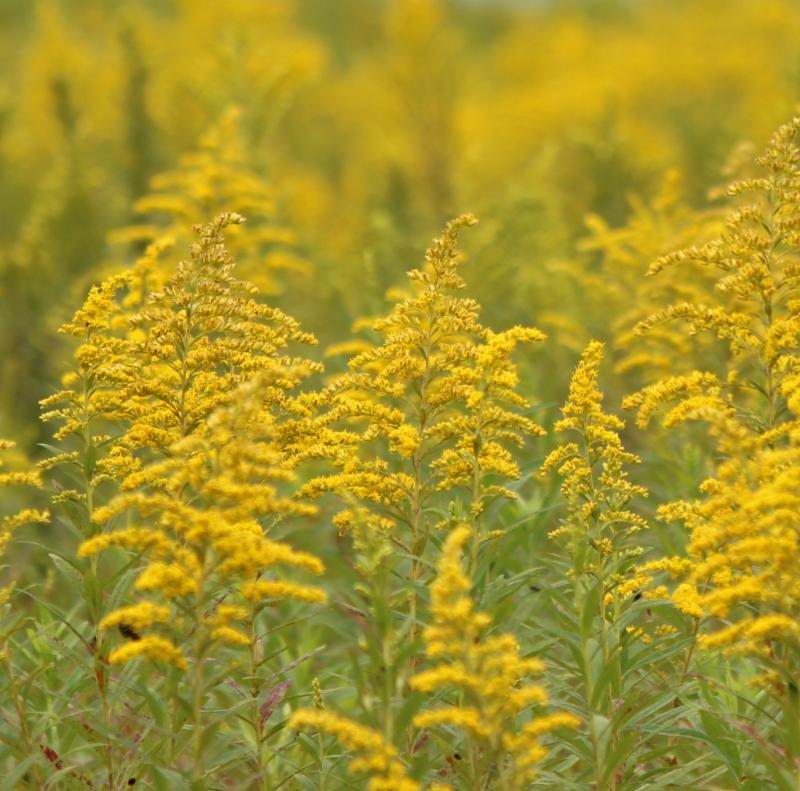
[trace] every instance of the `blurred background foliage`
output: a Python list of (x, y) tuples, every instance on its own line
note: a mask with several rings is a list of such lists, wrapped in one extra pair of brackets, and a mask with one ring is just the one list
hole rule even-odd
[[(795, 0), (567, 0), (507, 2), (468, 0), (116, 0), (3, 0), (0, 13), (0, 432), (30, 447), (43, 436), (36, 404), (62, 375), (59, 325), (75, 310), (92, 281), (136, 256), (154, 230), (176, 229), (178, 255), (186, 255), (180, 231), (227, 208), (249, 215), (251, 238), (237, 251), (251, 277), (321, 339), (321, 349), (346, 340), (356, 319), (385, 312), (387, 291), (402, 283), (446, 218), (467, 210), (482, 221), (467, 241), (466, 277), (492, 327), (535, 323), (552, 337), (524, 366), (529, 391), (558, 402), (578, 351), (591, 336), (609, 342), (614, 374), (605, 387), (615, 408), (623, 394), (640, 385), (629, 329), (667, 296), (643, 276), (653, 257), (713, 232), (718, 223), (712, 186), (736, 173), (748, 140), (761, 142), (794, 110), (800, 82), (800, 7)], [(686, 354), (686, 348), (669, 351), (673, 367)]]

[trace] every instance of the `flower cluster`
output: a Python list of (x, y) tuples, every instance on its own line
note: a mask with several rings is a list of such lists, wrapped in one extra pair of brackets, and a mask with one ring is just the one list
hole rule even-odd
[(100, 533), (82, 544), (78, 554), (86, 558), (112, 547), (121, 547), (146, 561), (132, 587), (147, 598), (109, 613), (99, 626), (107, 628), (126, 624), (138, 637), (111, 653), (110, 662), (122, 662), (141, 654), (186, 666), (177, 638), (196, 630), (196, 638), (236, 645), (249, 645), (252, 623), (266, 603), (290, 599), (308, 602), (325, 602), (326, 596), (320, 588), (272, 576), (277, 566), (320, 575), (324, 569), (318, 558), (266, 537), (261, 522), (269, 517), (310, 514), (314, 509), (279, 493), (278, 487), (292, 477), (274, 446), (275, 419), (262, 400), (270, 388), (259, 377), (237, 388), (228, 405), (213, 413), (203, 430), (172, 444), (166, 459), (149, 467), (157, 488), (121, 494), (95, 513), (97, 523), (112, 523), (118, 515), (127, 514), (128, 526)]
[(318, 367), (312, 362), (287, 355), (285, 349), (292, 342), (310, 344), (316, 342), (313, 336), (303, 331), (296, 321), (279, 310), (257, 301), (258, 288), (233, 276), (235, 262), (225, 246), (223, 231), (244, 221), (238, 214), (226, 213), (205, 227), (196, 227), (197, 241), (192, 245), (190, 259), (181, 261), (162, 289), (149, 294), (142, 308), (129, 316), (130, 355), (135, 371), (124, 391), (128, 427), (114, 448), (115, 461), (126, 475), (122, 488), (133, 489), (151, 479), (137, 452), (149, 448), (163, 450), (196, 431), (216, 408), (224, 404), (235, 387), (262, 371), (265, 390), (274, 404), (283, 399), (285, 392)]
[(800, 329), (800, 269), (798, 265), (800, 201), (800, 149), (796, 143), (800, 117), (779, 128), (764, 154), (756, 160), (765, 175), (738, 181), (728, 189), (728, 195), (755, 194), (754, 201), (733, 211), (721, 236), (707, 244), (663, 256), (651, 268), (652, 273), (693, 259), (722, 273), (716, 284), (721, 306), (685, 303), (668, 308), (640, 325), (642, 332), (672, 317), (687, 321), (692, 332), (712, 332), (727, 344), (730, 355), (729, 369), (725, 378), (705, 371), (658, 381), (627, 400), (626, 406), (639, 410), (639, 423), (644, 426), (663, 403), (675, 403), (664, 419), (668, 426), (688, 419), (705, 423), (717, 451), (713, 475), (702, 483), (698, 499), (668, 503), (658, 510), (661, 520), (682, 523), (690, 534), (685, 556), (657, 559), (640, 567), (641, 578), (650, 580), (667, 572), (675, 584), (657, 586), (647, 594), (670, 599), (680, 611), (698, 620), (700, 646), (756, 656), (771, 676), (796, 685), (798, 669), (798, 581), (796, 571), (798, 539), (797, 499), (800, 408), (798, 400)]
[[(370, 778), (366, 787), (368, 791), (420, 791), (420, 785), (408, 777), (406, 767), (398, 757), (396, 749), (385, 741), (381, 735), (372, 729), (347, 718), (324, 709), (309, 709), (297, 710), (289, 719), (288, 726), (300, 730), (316, 730), (324, 734), (334, 736), (354, 755), (349, 764), (349, 770), (354, 773), (367, 774)], [(437, 791), (435, 787), (429, 791)]]
[[(651, 561), (641, 568), (642, 573), (654, 576), (666, 571), (677, 583), (670, 591), (665, 584), (652, 590), (650, 595), (668, 597), (678, 609), (712, 627), (698, 639), (702, 648), (723, 648), (728, 654), (748, 654), (758, 657), (774, 675), (787, 683), (796, 683), (800, 669), (800, 581), (796, 572), (800, 518), (800, 419), (782, 425), (782, 430), (755, 437), (728, 412), (708, 410), (703, 416), (709, 423), (723, 461), (701, 487), (702, 499), (670, 503), (659, 508), (659, 518), (683, 523), (690, 535), (685, 555)], [(785, 435), (785, 443), (777, 444), (781, 434)]]
[(228, 212), (205, 226), (194, 228), (198, 240), (192, 245), (189, 259), (181, 262), (157, 291), (146, 284), (154, 268), (165, 266), (161, 259), (172, 243), (164, 238), (153, 242), (131, 270), (112, 276), (91, 290), (82, 309), (61, 330), (82, 340), (75, 354), (78, 367), (65, 377), (65, 388), (42, 401), (45, 419), (62, 421), (55, 437), (65, 448), (41, 464), (45, 468), (67, 463), (77, 468), (84, 491), (69, 489), (57, 493), (56, 501), (74, 500), (88, 512), (81, 529), (91, 532), (96, 488), (111, 478), (130, 491), (157, 480), (157, 468), (149, 469), (153, 451), (164, 455), (174, 443), (203, 427), (210, 414), (225, 402), (236, 386), (261, 372), (265, 402), (274, 406), (285, 398), (285, 391), (319, 367), (315, 363), (286, 354), (286, 347), (293, 342), (311, 344), (317, 341), (286, 314), (257, 300), (257, 286), (234, 276), (235, 261), (225, 246), (224, 230), (242, 224), (243, 217)]
[(625, 545), (630, 535), (646, 527), (645, 519), (628, 507), (631, 499), (647, 496), (647, 490), (629, 480), (624, 467), (639, 461), (638, 457), (624, 449), (619, 434), (624, 427), (623, 420), (602, 411), (602, 394), (598, 388), (599, 367), (603, 358), (603, 344), (593, 341), (585, 350), (571, 380), (568, 399), (562, 410), (564, 417), (555, 424), (556, 433), (571, 433), (577, 441), (563, 443), (550, 453), (540, 468), (540, 476), (555, 469), (563, 479), (561, 489), (567, 501), (567, 514), (560, 525), (551, 535), (567, 534), (572, 542), (576, 557), (582, 559), (575, 573), (587, 572), (604, 581), (606, 588), (602, 593), (605, 598), (624, 581), (624, 570), (641, 551), (638, 547)]
[[(536, 329), (517, 327), (496, 334), (478, 322), (479, 304), (456, 293), (466, 286), (459, 272), (458, 231), (477, 222), (470, 214), (452, 220), (426, 254), (426, 266), (409, 272), (412, 293), (394, 306), (389, 315), (371, 324), (383, 341), (356, 354), (349, 362), (351, 370), (320, 392), (302, 395), (290, 405), (299, 418), (286, 426), (285, 444), (289, 452), (303, 458), (327, 457), (337, 469), (334, 473), (313, 478), (303, 488), (301, 493), (314, 498), (332, 490), (357, 501), (359, 519), (378, 527), (403, 526), (410, 529), (409, 549), (424, 547), (429, 525), (425, 509), (439, 491), (464, 488), (473, 518), (480, 516), (490, 498), (514, 495), (503, 483), (519, 477), (519, 468), (507, 447), (543, 432), (524, 412), (529, 404), (517, 391), (518, 375), (511, 356), (518, 344), (540, 341), (545, 337)], [(372, 452), (366, 459), (364, 449), (372, 450), (377, 439), (386, 445), (391, 462)], [(336, 520), (342, 526), (353, 523), (354, 510), (348, 507)], [(397, 541), (408, 539), (398, 530)]]
[(766, 175), (740, 180), (729, 187), (728, 196), (751, 195), (753, 200), (730, 213), (720, 236), (702, 245), (679, 250), (660, 257), (650, 268), (651, 275), (691, 261), (716, 272), (716, 304), (683, 301), (665, 308), (639, 323), (636, 332), (646, 333), (666, 322), (677, 320), (687, 324), (690, 333), (711, 333), (726, 344), (730, 360), (725, 374), (701, 371), (685, 376), (660, 381), (627, 398), (624, 407), (639, 410), (639, 421), (643, 426), (661, 404), (678, 402), (678, 409), (667, 414), (670, 424), (688, 419), (705, 410), (719, 408), (720, 397), (732, 405), (739, 420), (757, 435), (773, 428), (786, 417), (782, 383), (797, 372), (799, 359), (796, 353), (800, 331), (800, 269), (796, 261), (800, 240), (797, 218), (800, 214), (800, 150), (796, 142), (800, 117), (778, 129), (763, 155), (756, 160)]
[[(314, 509), (279, 492), (293, 477), (286, 460), (275, 444), (277, 416), (289, 390), (318, 366), (286, 352), (290, 343), (315, 343), (315, 339), (284, 313), (257, 300), (258, 288), (234, 276), (234, 261), (226, 246), (222, 232), (243, 222), (241, 216), (227, 212), (197, 231), (191, 254), (157, 290), (141, 287), (169, 243), (153, 242), (131, 271), (112, 277), (91, 290), (84, 306), (62, 331), (81, 337), (77, 371), (68, 377), (67, 387), (45, 403), (61, 407), (44, 416), (62, 420), (57, 439), (79, 438), (78, 450), (67, 449), (44, 462), (47, 467), (67, 462), (77, 467), (85, 489), (60, 491), (55, 500), (71, 499), (83, 504), (86, 514), (80, 529), (89, 539), (79, 548), (80, 557), (93, 557), (109, 547), (121, 547), (145, 561), (133, 588), (147, 598), (106, 615), (98, 628), (127, 627), (136, 638), (111, 652), (112, 663), (141, 655), (186, 665), (176, 638), (193, 629), (198, 639), (243, 645), (252, 642), (252, 627), (265, 602), (284, 598), (318, 603), (326, 597), (318, 588), (269, 576), (273, 567), (283, 565), (319, 575), (323, 565), (315, 558), (264, 536), (264, 520), (311, 513)], [(111, 478), (122, 491), (102, 506), (96, 488)], [(215, 604), (211, 594), (223, 595)]]
[(484, 773), (496, 772), (508, 784), (501, 787), (525, 789), (535, 775), (535, 768), (547, 752), (539, 737), (557, 728), (578, 726), (578, 719), (569, 713), (530, 714), (531, 707), (544, 705), (548, 699), (543, 688), (528, 681), (530, 676), (539, 674), (544, 667), (539, 660), (521, 656), (517, 642), (512, 635), (504, 633), (485, 635), (492, 622), (489, 615), (476, 611), (469, 593), (471, 584), (461, 567), (462, 548), (471, 538), (469, 526), (463, 525), (448, 533), (437, 568), (437, 577), (431, 586), (432, 606), (432, 623), (425, 628), (426, 656), (435, 663), (432, 668), (416, 674), (411, 679), (412, 688), (425, 692), (458, 690), (458, 702), (423, 711), (416, 715), (414, 722), (420, 729), (445, 725), (460, 729), (483, 749)]
[(579, 246), (590, 258), (573, 273), (590, 302), (589, 315), (580, 320), (596, 318), (604, 323), (592, 331), (605, 333), (610, 329), (610, 343), (617, 356), (616, 373), (640, 384), (641, 376), (672, 375), (681, 371), (681, 366), (704, 358), (710, 341), (702, 336), (689, 336), (672, 323), (662, 323), (643, 334), (634, 330), (641, 321), (660, 309), (666, 301), (677, 303), (701, 302), (713, 284), (711, 273), (696, 263), (687, 277), (669, 279), (642, 277), (649, 263), (679, 246), (688, 244), (713, 232), (718, 226), (715, 213), (695, 211), (684, 198), (685, 187), (678, 171), (672, 170), (666, 174), (659, 190), (649, 203), (637, 195), (630, 198), (630, 217), (622, 228), (613, 228), (600, 216), (593, 214), (586, 219), (588, 233)]
[(99, 285), (92, 287), (81, 309), (76, 312), (72, 320), (61, 327), (60, 331), (81, 340), (75, 354), (75, 368), (62, 378), (63, 388), (39, 402), (43, 410), (41, 419), (61, 423), (53, 437), (64, 449), (39, 463), (44, 471), (66, 464), (78, 473), (72, 478), (82, 482), (82, 490), (72, 488), (59, 490), (53, 502), (70, 501), (86, 513), (80, 528), (87, 530), (93, 508), (95, 491), (102, 483), (115, 477), (114, 466), (107, 457), (109, 446), (119, 434), (118, 423), (128, 415), (128, 390), (136, 375), (136, 363), (132, 356), (131, 342), (126, 333), (126, 314), (117, 296), (131, 283), (131, 275), (126, 272), (109, 278)]

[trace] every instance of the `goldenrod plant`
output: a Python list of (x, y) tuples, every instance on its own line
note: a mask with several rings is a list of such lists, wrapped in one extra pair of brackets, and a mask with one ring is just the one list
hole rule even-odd
[(735, 182), (727, 191), (732, 198), (743, 194), (752, 199), (728, 216), (723, 234), (702, 246), (678, 251), (659, 259), (650, 270), (654, 272), (695, 259), (721, 273), (716, 285), (721, 305), (682, 303), (669, 307), (640, 323), (641, 333), (666, 320), (687, 322), (693, 332), (712, 332), (731, 352), (718, 373), (701, 371), (656, 382), (627, 400), (643, 427), (665, 403), (670, 407), (663, 420), (668, 427), (694, 420), (706, 424), (718, 457), (710, 476), (698, 484), (698, 498), (663, 504), (657, 513), (663, 521), (683, 523), (689, 534), (686, 555), (652, 560), (639, 569), (643, 580), (668, 572), (677, 585), (661, 585), (650, 593), (670, 599), (678, 610), (694, 620), (700, 649), (723, 649), (727, 655), (749, 655), (755, 669), (749, 681), (771, 692), (780, 704), (776, 735), (762, 738), (779, 740), (785, 761), (770, 745), (762, 750), (776, 785), (792, 789), (797, 781), (796, 757), (798, 753), (795, 636), (797, 614), (791, 568), (797, 540), (793, 512), (793, 482), (797, 424), (797, 230), (800, 151), (796, 139), (800, 122), (795, 119), (779, 128), (765, 152), (756, 160), (764, 175)]
[[(605, 349), (602, 343), (594, 341), (587, 346), (572, 377), (562, 417), (553, 428), (564, 439), (547, 457), (539, 470), (542, 477), (555, 471), (560, 478), (564, 512), (547, 537), (563, 546), (565, 553), (550, 562), (564, 574), (545, 587), (556, 617), (553, 630), (567, 645), (559, 648), (558, 659), (572, 704), (587, 724), (587, 741), (575, 744), (596, 789), (619, 789), (658, 776), (671, 758), (665, 733), (687, 715), (679, 699), (691, 661), (691, 630), (667, 623), (654, 627), (646, 614), (651, 602), (641, 600), (648, 578), (637, 566), (647, 548), (643, 545), (649, 526), (641, 511), (648, 490), (630, 479), (628, 469), (642, 460), (624, 448), (620, 435), (626, 424), (617, 416), (604, 411), (598, 382)], [(653, 729), (640, 717), (643, 709), (659, 719), (661, 728)], [(671, 680), (666, 689), (651, 682), (654, 675)], [(694, 776), (694, 768), (686, 765), (687, 776)]]
[[(142, 657), (192, 673), (192, 685), (187, 697), (193, 736), (189, 774), (194, 783), (204, 782), (204, 707), (216, 681), (206, 682), (206, 664), (217, 646), (237, 646), (250, 652), (249, 696), (255, 707), (249, 722), (257, 740), (253, 750), (259, 778), (265, 783), (263, 732), (258, 706), (261, 689), (258, 652), (263, 609), (285, 599), (322, 603), (326, 595), (316, 587), (265, 577), (273, 565), (290, 565), (318, 575), (324, 569), (319, 559), (264, 536), (263, 523), (279, 516), (308, 515), (313, 509), (278, 493), (277, 488), (292, 479), (289, 463), (275, 444), (275, 419), (286, 392), (316, 368), (315, 363), (285, 354), (288, 343), (315, 341), (288, 316), (255, 300), (256, 287), (233, 276), (234, 262), (225, 247), (222, 230), (244, 218), (225, 213), (208, 225), (196, 228), (197, 242), (160, 289), (137, 294), (133, 307), (122, 293), (163, 248), (156, 241), (132, 271), (117, 275), (92, 289), (85, 304), (63, 331), (81, 337), (76, 370), (66, 376), (65, 388), (44, 401), (44, 407), (60, 406), (43, 416), (63, 422), (55, 436), (66, 448), (45, 461), (43, 467), (74, 469), (79, 488), (60, 488), (53, 500), (66, 506), (71, 525), (84, 539), (74, 557), (62, 560), (71, 574), (83, 575), (90, 620), (96, 631), (92, 645), (106, 730), (114, 728), (109, 690), (111, 666)], [(122, 549), (130, 560), (120, 568), (99, 565), (98, 554), (110, 548)], [(173, 728), (180, 728), (181, 683), (172, 673)], [(179, 765), (188, 749), (174, 733), (166, 759)], [(117, 604), (107, 609), (103, 587), (118, 584)], [(118, 771), (108, 742), (108, 782), (114, 784)], [(144, 597), (127, 604), (123, 600), (130, 585)], [(107, 635), (116, 628), (124, 641), (115, 647)], [(191, 644), (191, 671), (182, 644)]]
[[(461, 562), (464, 545), (470, 541), (471, 528), (463, 523), (447, 535), (437, 567), (437, 575), (431, 586), (431, 620), (424, 633), (426, 657), (435, 665), (414, 674), (410, 681), (411, 688), (441, 701), (441, 705), (417, 713), (413, 723), (425, 731), (441, 731), (436, 740), (439, 756), (451, 754), (460, 757), (456, 767), (444, 766), (439, 758), (438, 776), (447, 777), (447, 783), (421, 784), (409, 778), (408, 771), (396, 749), (377, 732), (337, 714), (319, 708), (298, 710), (291, 718), (290, 727), (318, 730), (322, 734), (334, 736), (356, 756), (348, 768), (353, 772), (366, 772), (370, 774), (369, 789), (376, 791), (393, 788), (436, 791), (455, 788), (494, 787), (501, 789), (523, 789), (536, 777), (536, 766), (547, 753), (539, 738), (556, 729), (576, 727), (580, 721), (573, 713), (540, 713), (548, 699), (543, 687), (525, 681), (543, 670), (540, 660), (521, 656), (518, 643), (510, 633), (487, 634), (492, 620), (487, 614), (476, 611), (470, 595), (471, 580), (464, 573)], [(463, 739), (453, 738), (452, 729), (463, 732)], [(454, 702), (446, 704), (448, 691)]]
[(548, 699), (543, 686), (530, 682), (530, 677), (541, 674), (544, 666), (539, 659), (522, 656), (516, 639), (509, 633), (486, 633), (491, 624), (491, 616), (475, 610), (469, 594), (470, 580), (463, 572), (460, 555), (470, 538), (470, 527), (463, 525), (451, 531), (444, 544), (435, 579), (431, 586), (431, 621), (425, 630), (426, 655), (435, 665), (416, 674), (411, 679), (411, 687), (425, 693), (444, 695), (449, 690), (458, 690), (455, 702), (421, 711), (415, 718), (415, 724), (424, 729), (458, 729), (465, 733), (465, 746), (446, 745), (464, 754), (461, 771), (457, 773), (459, 787), (496, 787), (504, 791), (525, 788), (536, 778), (536, 766), (546, 753), (539, 737), (559, 728), (573, 728), (579, 725), (580, 719), (570, 712), (540, 713)]
[(420, 791), (420, 785), (409, 778), (406, 769), (392, 746), (388, 744), (379, 733), (347, 718), (325, 710), (304, 709), (294, 713), (289, 721), (289, 727), (317, 730), (321, 734), (335, 736), (354, 756), (348, 765), (348, 770), (353, 773), (366, 773), (369, 777), (367, 788), (371, 791), (389, 791), (394, 788), (403, 791)]
[(510, 449), (543, 432), (524, 412), (529, 402), (517, 392), (518, 374), (511, 356), (519, 344), (544, 340), (536, 329), (517, 327), (496, 333), (478, 323), (478, 302), (458, 294), (466, 285), (458, 270), (462, 257), (457, 248), (458, 231), (477, 222), (470, 214), (452, 220), (426, 253), (425, 267), (409, 272), (411, 292), (397, 303), (386, 317), (371, 324), (381, 342), (361, 345), (363, 350), (350, 359), (350, 370), (320, 391), (303, 394), (288, 404), (297, 417), (282, 426), (287, 454), (305, 460), (328, 459), (335, 471), (309, 478), (299, 493), (316, 499), (332, 491), (346, 507), (333, 517), (333, 524), (353, 534), (357, 568), (363, 577), (353, 604), (370, 617), (371, 627), (363, 637), (370, 659), (369, 680), (382, 703), (377, 715), (387, 744), (396, 741), (413, 754), (417, 735), (401, 704), (416, 663), (426, 579), (436, 534), (462, 518), (473, 526), (470, 554), (475, 568), (481, 545), (498, 538), (487, 526), (484, 512), (494, 500), (516, 496), (506, 484), (520, 478), (520, 469)]
[(697, 407), (732, 405), (739, 422), (757, 435), (776, 429), (786, 418), (783, 382), (794, 373), (797, 314), (797, 274), (796, 267), (799, 159), (800, 155), (796, 140), (800, 120), (795, 119), (778, 130), (757, 162), (762, 175), (735, 182), (727, 189), (730, 197), (742, 196), (748, 201), (727, 216), (722, 234), (704, 244), (668, 253), (653, 263), (648, 273), (653, 276), (685, 262), (698, 262), (716, 274), (715, 290), (703, 300), (683, 301), (664, 308), (641, 321), (635, 330), (643, 334), (667, 322), (683, 323), (691, 334), (709, 333), (725, 343), (732, 357), (715, 371), (697, 371), (659, 381), (626, 400), (626, 407), (637, 410), (637, 422), (644, 427), (662, 404), (674, 404), (663, 419), (670, 426), (685, 420)]
[[(298, 574), (321, 575), (325, 566), (315, 557), (265, 535), (265, 524), (279, 516), (307, 515), (312, 509), (277, 493), (277, 486), (291, 477), (273, 441), (275, 419), (261, 398), (270, 383), (259, 377), (236, 392), (229, 405), (211, 414), (206, 429), (173, 444), (168, 460), (155, 464), (149, 490), (120, 495), (94, 517), (101, 524), (123, 514), (135, 515), (135, 525), (97, 534), (79, 547), (79, 557), (90, 557), (116, 546), (135, 556), (140, 567), (132, 586), (139, 600), (110, 611), (99, 624), (99, 630), (119, 629), (124, 639), (107, 656), (111, 665), (129, 662), (138, 657), (175, 666), (183, 674), (173, 678), (173, 736), (178, 733), (184, 718), (191, 722), (192, 744), (173, 738), (165, 761), (185, 768), (195, 785), (209, 783), (217, 773), (216, 763), (230, 746), (221, 744), (213, 751), (207, 742), (207, 730), (219, 726), (213, 713), (206, 712), (210, 696), (225, 677), (212, 668), (216, 661), (228, 662), (231, 677), (240, 666), (246, 681), (239, 690), (237, 705), (251, 704), (238, 715), (248, 727), (254, 774), (261, 787), (268, 787), (267, 755), (261, 710), (264, 694), (263, 635), (275, 627), (268, 615), (284, 600), (323, 604), (327, 595), (319, 587), (296, 581)], [(276, 566), (293, 570), (293, 579), (275, 577)], [(191, 713), (185, 718), (178, 713), (185, 707)]]
[[(439, 492), (463, 488), (464, 511), (477, 524), (491, 499), (515, 495), (503, 482), (516, 480), (521, 473), (508, 448), (543, 433), (541, 427), (523, 413), (531, 405), (517, 390), (519, 378), (511, 355), (519, 344), (544, 341), (544, 334), (533, 328), (516, 327), (497, 333), (479, 324), (479, 303), (457, 293), (467, 285), (457, 270), (461, 256), (456, 246), (459, 229), (478, 222), (469, 214), (452, 220), (426, 254), (426, 267), (409, 271), (412, 294), (396, 304), (387, 317), (371, 323), (382, 343), (370, 345), (349, 360), (350, 371), (316, 394), (302, 395), (289, 405), (300, 417), (286, 426), (287, 451), (305, 459), (330, 458), (338, 471), (311, 479), (302, 490), (306, 496), (317, 497), (329, 491), (346, 493), (360, 503), (358, 514), (378, 528), (392, 529), (393, 539), (407, 554), (421, 558), (433, 528), (439, 523), (428, 513)], [(359, 447), (371, 448), (380, 439), (397, 463), (391, 465), (382, 457), (359, 457)], [(334, 519), (343, 528), (354, 519), (350, 508)], [(475, 547), (488, 536), (476, 529)]]

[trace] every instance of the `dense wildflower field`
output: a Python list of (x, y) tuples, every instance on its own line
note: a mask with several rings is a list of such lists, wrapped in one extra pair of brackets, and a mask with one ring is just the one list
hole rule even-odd
[(0, 11), (0, 504), (0, 790), (517, 791), (556, 789), (595, 791), (800, 789), (800, 8), (794, 0), (518, 0), (3, 0)]

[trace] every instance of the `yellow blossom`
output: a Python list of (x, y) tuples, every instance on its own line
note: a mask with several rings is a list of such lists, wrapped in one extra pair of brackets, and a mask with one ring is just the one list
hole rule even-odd
[(168, 623), (170, 616), (169, 608), (155, 605), (148, 600), (132, 606), (120, 608), (102, 620), (99, 625), (102, 630), (125, 624), (138, 633), (142, 632), (154, 623)]
[[(117, 545), (140, 554), (145, 563), (134, 583), (134, 589), (171, 602), (204, 601), (215, 586), (225, 586), (229, 596), (202, 621), (211, 639), (235, 645), (249, 644), (250, 638), (235, 625), (248, 624), (265, 599), (292, 599), (312, 603), (325, 602), (325, 593), (318, 588), (293, 581), (267, 580), (261, 575), (279, 566), (318, 575), (325, 569), (318, 558), (267, 537), (256, 518), (269, 514), (304, 515), (310, 508), (278, 493), (276, 485), (292, 477), (269, 439), (275, 433), (275, 418), (263, 405), (264, 379), (257, 377), (232, 393), (229, 404), (209, 417), (202, 431), (173, 444), (169, 458), (153, 466), (158, 488), (121, 494), (94, 515), (99, 522), (111, 521), (120, 514), (134, 515), (137, 521), (149, 523), (147, 527), (128, 527), (98, 534), (82, 544), (78, 553), (87, 557)], [(164, 610), (147, 601), (112, 612), (105, 620), (109, 623), (127, 622), (132, 613), (160, 613), (157, 621), (165, 623)]]
[(631, 535), (645, 528), (646, 520), (628, 507), (631, 499), (648, 496), (643, 487), (630, 483), (624, 465), (639, 463), (638, 457), (624, 449), (618, 432), (625, 426), (619, 418), (602, 411), (602, 394), (598, 388), (599, 368), (603, 358), (603, 344), (592, 341), (583, 353), (570, 383), (568, 399), (562, 410), (563, 418), (556, 423), (555, 430), (559, 433), (569, 433), (578, 440), (563, 442), (550, 453), (540, 468), (540, 476), (555, 469), (563, 480), (561, 489), (567, 501), (567, 513), (551, 536), (569, 536), (578, 573), (589, 573), (601, 580), (606, 588), (602, 593), (605, 604), (612, 604), (617, 596), (624, 600), (624, 593), (633, 589), (627, 576), (633, 559), (642, 551), (630, 541)]
[(528, 683), (527, 678), (542, 671), (544, 666), (538, 659), (521, 657), (516, 640), (509, 634), (484, 634), (492, 621), (488, 615), (476, 611), (469, 593), (470, 581), (461, 568), (461, 551), (471, 537), (471, 529), (461, 525), (447, 536), (437, 568), (437, 579), (431, 584), (432, 621), (424, 631), (427, 656), (436, 662), (433, 667), (412, 676), (411, 687), (426, 692), (456, 688), (462, 696), (457, 704), (440, 706), (417, 714), (413, 722), (423, 729), (446, 724), (464, 730), (494, 755), (504, 756), (514, 764), (508, 781), (516, 788), (525, 788), (535, 774), (535, 766), (547, 753), (538, 740), (541, 735), (557, 727), (577, 727), (578, 719), (567, 713), (549, 717), (537, 714), (520, 727), (518, 717), (531, 706), (541, 706), (548, 700), (542, 687)]
[[(191, 225), (205, 221), (206, 217), (232, 211), (247, 215), (252, 226), (246, 233), (232, 234), (231, 245), (243, 271), (264, 293), (273, 294), (282, 289), (278, 274), (285, 270), (306, 273), (310, 265), (292, 250), (297, 240), (293, 231), (276, 221), (277, 190), (249, 165), (242, 142), (242, 112), (237, 106), (230, 106), (200, 139), (198, 149), (182, 155), (176, 168), (157, 174), (151, 181), (149, 194), (138, 199), (133, 207), (138, 221), (111, 233), (110, 240), (114, 243), (157, 243), (166, 237), (180, 243), (190, 241)], [(151, 291), (163, 286), (176, 260), (152, 260), (151, 265), (139, 267), (139, 282), (145, 282)], [(146, 298), (146, 292), (138, 287), (131, 296), (131, 305)]]
[(717, 461), (712, 475), (700, 485), (698, 498), (665, 504), (658, 511), (661, 520), (682, 522), (688, 533), (686, 556), (650, 561), (638, 571), (653, 578), (667, 571), (674, 582), (650, 592), (670, 599), (678, 609), (699, 621), (700, 647), (753, 656), (794, 685), (798, 676), (797, 632), (793, 626), (800, 612), (800, 584), (796, 570), (798, 518), (798, 463), (800, 459), (798, 394), (800, 303), (795, 296), (800, 272), (797, 267), (800, 157), (797, 139), (800, 117), (779, 128), (757, 162), (764, 177), (740, 180), (728, 189), (728, 197), (748, 200), (730, 213), (719, 236), (704, 244), (670, 253), (651, 265), (652, 274), (696, 260), (716, 273), (715, 304), (679, 303), (641, 323), (643, 333), (665, 321), (679, 320), (687, 324), (690, 332), (712, 333), (729, 347), (724, 376), (704, 371), (657, 381), (628, 399), (625, 406), (638, 409), (638, 421), (643, 427), (663, 404), (675, 403), (663, 421), (669, 426), (687, 420), (703, 421), (715, 446)]
[[(462, 489), (475, 522), (493, 498), (516, 496), (504, 483), (520, 478), (520, 469), (510, 449), (544, 432), (525, 412), (531, 405), (518, 391), (518, 372), (512, 356), (519, 345), (543, 341), (544, 335), (536, 329), (517, 326), (497, 333), (479, 324), (479, 303), (458, 293), (466, 285), (458, 269), (462, 256), (457, 247), (459, 231), (478, 222), (472, 215), (465, 215), (452, 220), (425, 254), (425, 266), (408, 272), (411, 287), (386, 316), (370, 323), (379, 341), (349, 359), (349, 371), (318, 392), (301, 395), (287, 405), (298, 417), (282, 427), (282, 440), (289, 456), (302, 460), (327, 458), (336, 470), (310, 479), (301, 490), (301, 495), (315, 499), (330, 491), (339, 494), (349, 506), (334, 522), (341, 527), (350, 526), (357, 511), (360, 525), (410, 527), (410, 537), (395, 531), (397, 541), (424, 545), (428, 509), (433, 507), (439, 492)], [(390, 460), (378, 457), (373, 452), (376, 439), (386, 444)]]
[(182, 669), (187, 667), (186, 660), (178, 647), (165, 638), (150, 635), (134, 641), (130, 641), (115, 649), (109, 656), (109, 661), (113, 664), (119, 664), (127, 662), (138, 657), (145, 657), (154, 661), (160, 661), (173, 664)]
[(386, 742), (382, 736), (372, 729), (325, 709), (316, 708), (299, 710), (290, 717), (288, 725), (291, 729), (314, 730), (336, 737), (353, 755), (349, 765), (350, 772), (367, 774), (370, 778), (366, 787), (368, 791), (420, 791), (420, 785), (408, 777), (394, 747)]

